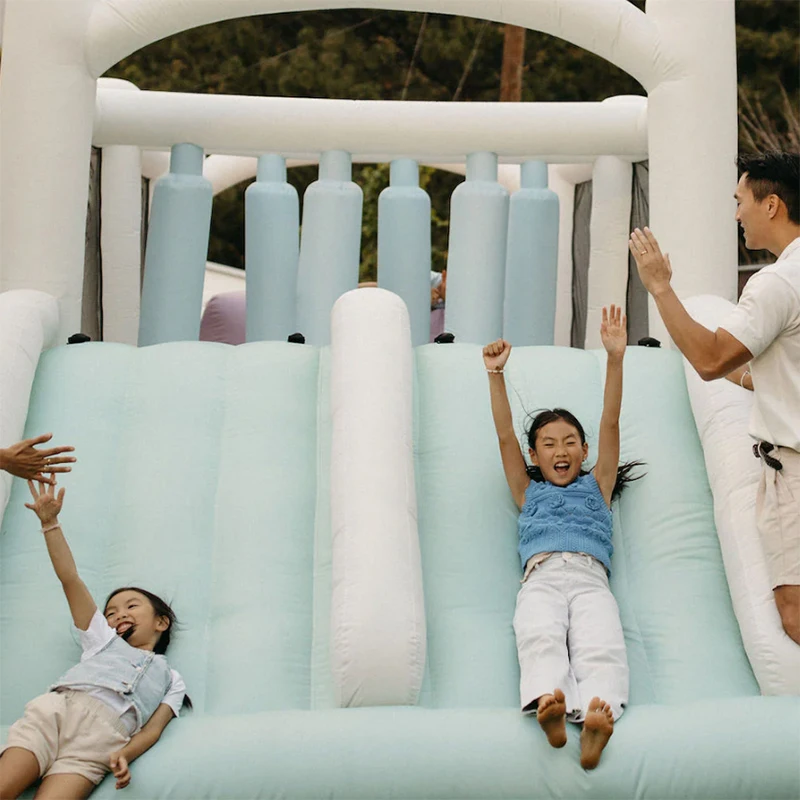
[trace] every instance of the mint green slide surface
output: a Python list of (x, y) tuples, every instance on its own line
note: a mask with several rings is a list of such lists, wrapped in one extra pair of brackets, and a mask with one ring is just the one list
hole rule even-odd
[[(124, 798), (407, 798), (435, 800), (462, 798), (746, 798), (800, 797), (800, 697), (761, 697), (741, 644), (718, 547), (704, 462), (686, 393), (682, 364), (675, 353), (633, 347), (626, 356), (621, 458), (645, 460), (646, 477), (627, 489), (616, 506), (612, 587), (619, 602), (631, 670), (631, 700), (596, 771), (584, 772), (578, 762), (578, 729), (570, 726), (567, 747), (551, 749), (535, 721), (518, 713), (518, 671), (512, 621), (520, 574), (516, 545), (516, 511), (503, 476), (479, 347), (430, 345), (416, 349), (416, 477), (428, 639), (425, 679), (418, 707), (334, 708), (329, 656), (331, 565), (329, 474), (330, 425), (328, 350), (270, 342), (233, 347), (204, 343), (176, 343), (143, 349), (92, 343), (43, 353), (32, 392), (26, 434), (53, 430), (58, 441), (75, 444), (80, 463), (66, 479), (64, 527), (83, 578), (99, 603), (118, 585), (141, 585), (170, 600), (182, 623), (167, 656), (186, 681), (195, 709), (169, 725), (160, 743), (134, 763)], [(34, 514), (24, 508), (28, 487), (16, 480), (0, 535), (0, 742), (25, 705), (79, 658), (61, 588), (53, 575)], [(516, 422), (540, 407), (565, 406), (584, 423), (594, 460), (602, 398), (604, 354), (553, 348), (520, 348), (513, 353), (506, 373)], [(108, 777), (93, 796), (122, 798)]]

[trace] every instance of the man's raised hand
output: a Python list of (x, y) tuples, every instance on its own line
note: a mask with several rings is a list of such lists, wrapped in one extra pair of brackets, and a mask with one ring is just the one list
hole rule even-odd
[[(45, 483), (55, 483), (53, 473), (66, 473), (71, 471), (69, 464), (76, 462), (76, 458), (65, 454), (74, 452), (74, 446), (63, 446), (47, 449), (36, 449), (36, 445), (44, 444), (52, 438), (52, 434), (48, 433), (19, 442), (5, 449), (0, 449), (0, 468), (16, 476), (26, 480), (33, 480)], [(46, 473), (51, 474), (48, 478)]]
[(632, 232), (629, 241), (629, 248), (635, 260), (638, 272), (644, 286), (650, 294), (655, 295), (664, 290), (669, 289), (672, 272), (669, 256), (661, 252), (658, 242), (650, 229), (645, 226), (644, 230), (637, 228)]

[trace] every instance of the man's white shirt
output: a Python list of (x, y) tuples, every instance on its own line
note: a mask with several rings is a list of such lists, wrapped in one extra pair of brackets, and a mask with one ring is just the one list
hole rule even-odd
[(754, 356), (750, 366), (754, 388), (754, 401), (749, 431), (752, 438), (800, 451), (800, 236), (787, 246), (774, 264), (765, 267), (750, 278), (743, 291), (738, 305), (720, 325), (746, 347)]

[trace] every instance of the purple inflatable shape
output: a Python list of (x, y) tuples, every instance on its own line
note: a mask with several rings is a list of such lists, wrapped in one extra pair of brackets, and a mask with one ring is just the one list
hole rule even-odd
[(202, 316), (200, 330), (200, 340), (224, 343), (234, 345), (243, 344), (246, 340), (246, 303), (244, 290), (217, 294), (209, 300)]

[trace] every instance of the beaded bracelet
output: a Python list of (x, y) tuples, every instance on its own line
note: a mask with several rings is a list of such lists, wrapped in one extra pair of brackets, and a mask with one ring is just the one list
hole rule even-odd
[(487, 373), (496, 374), (503, 374), (504, 371), (503, 368), (497, 369), (488, 369), (487, 367), (486, 371)]

